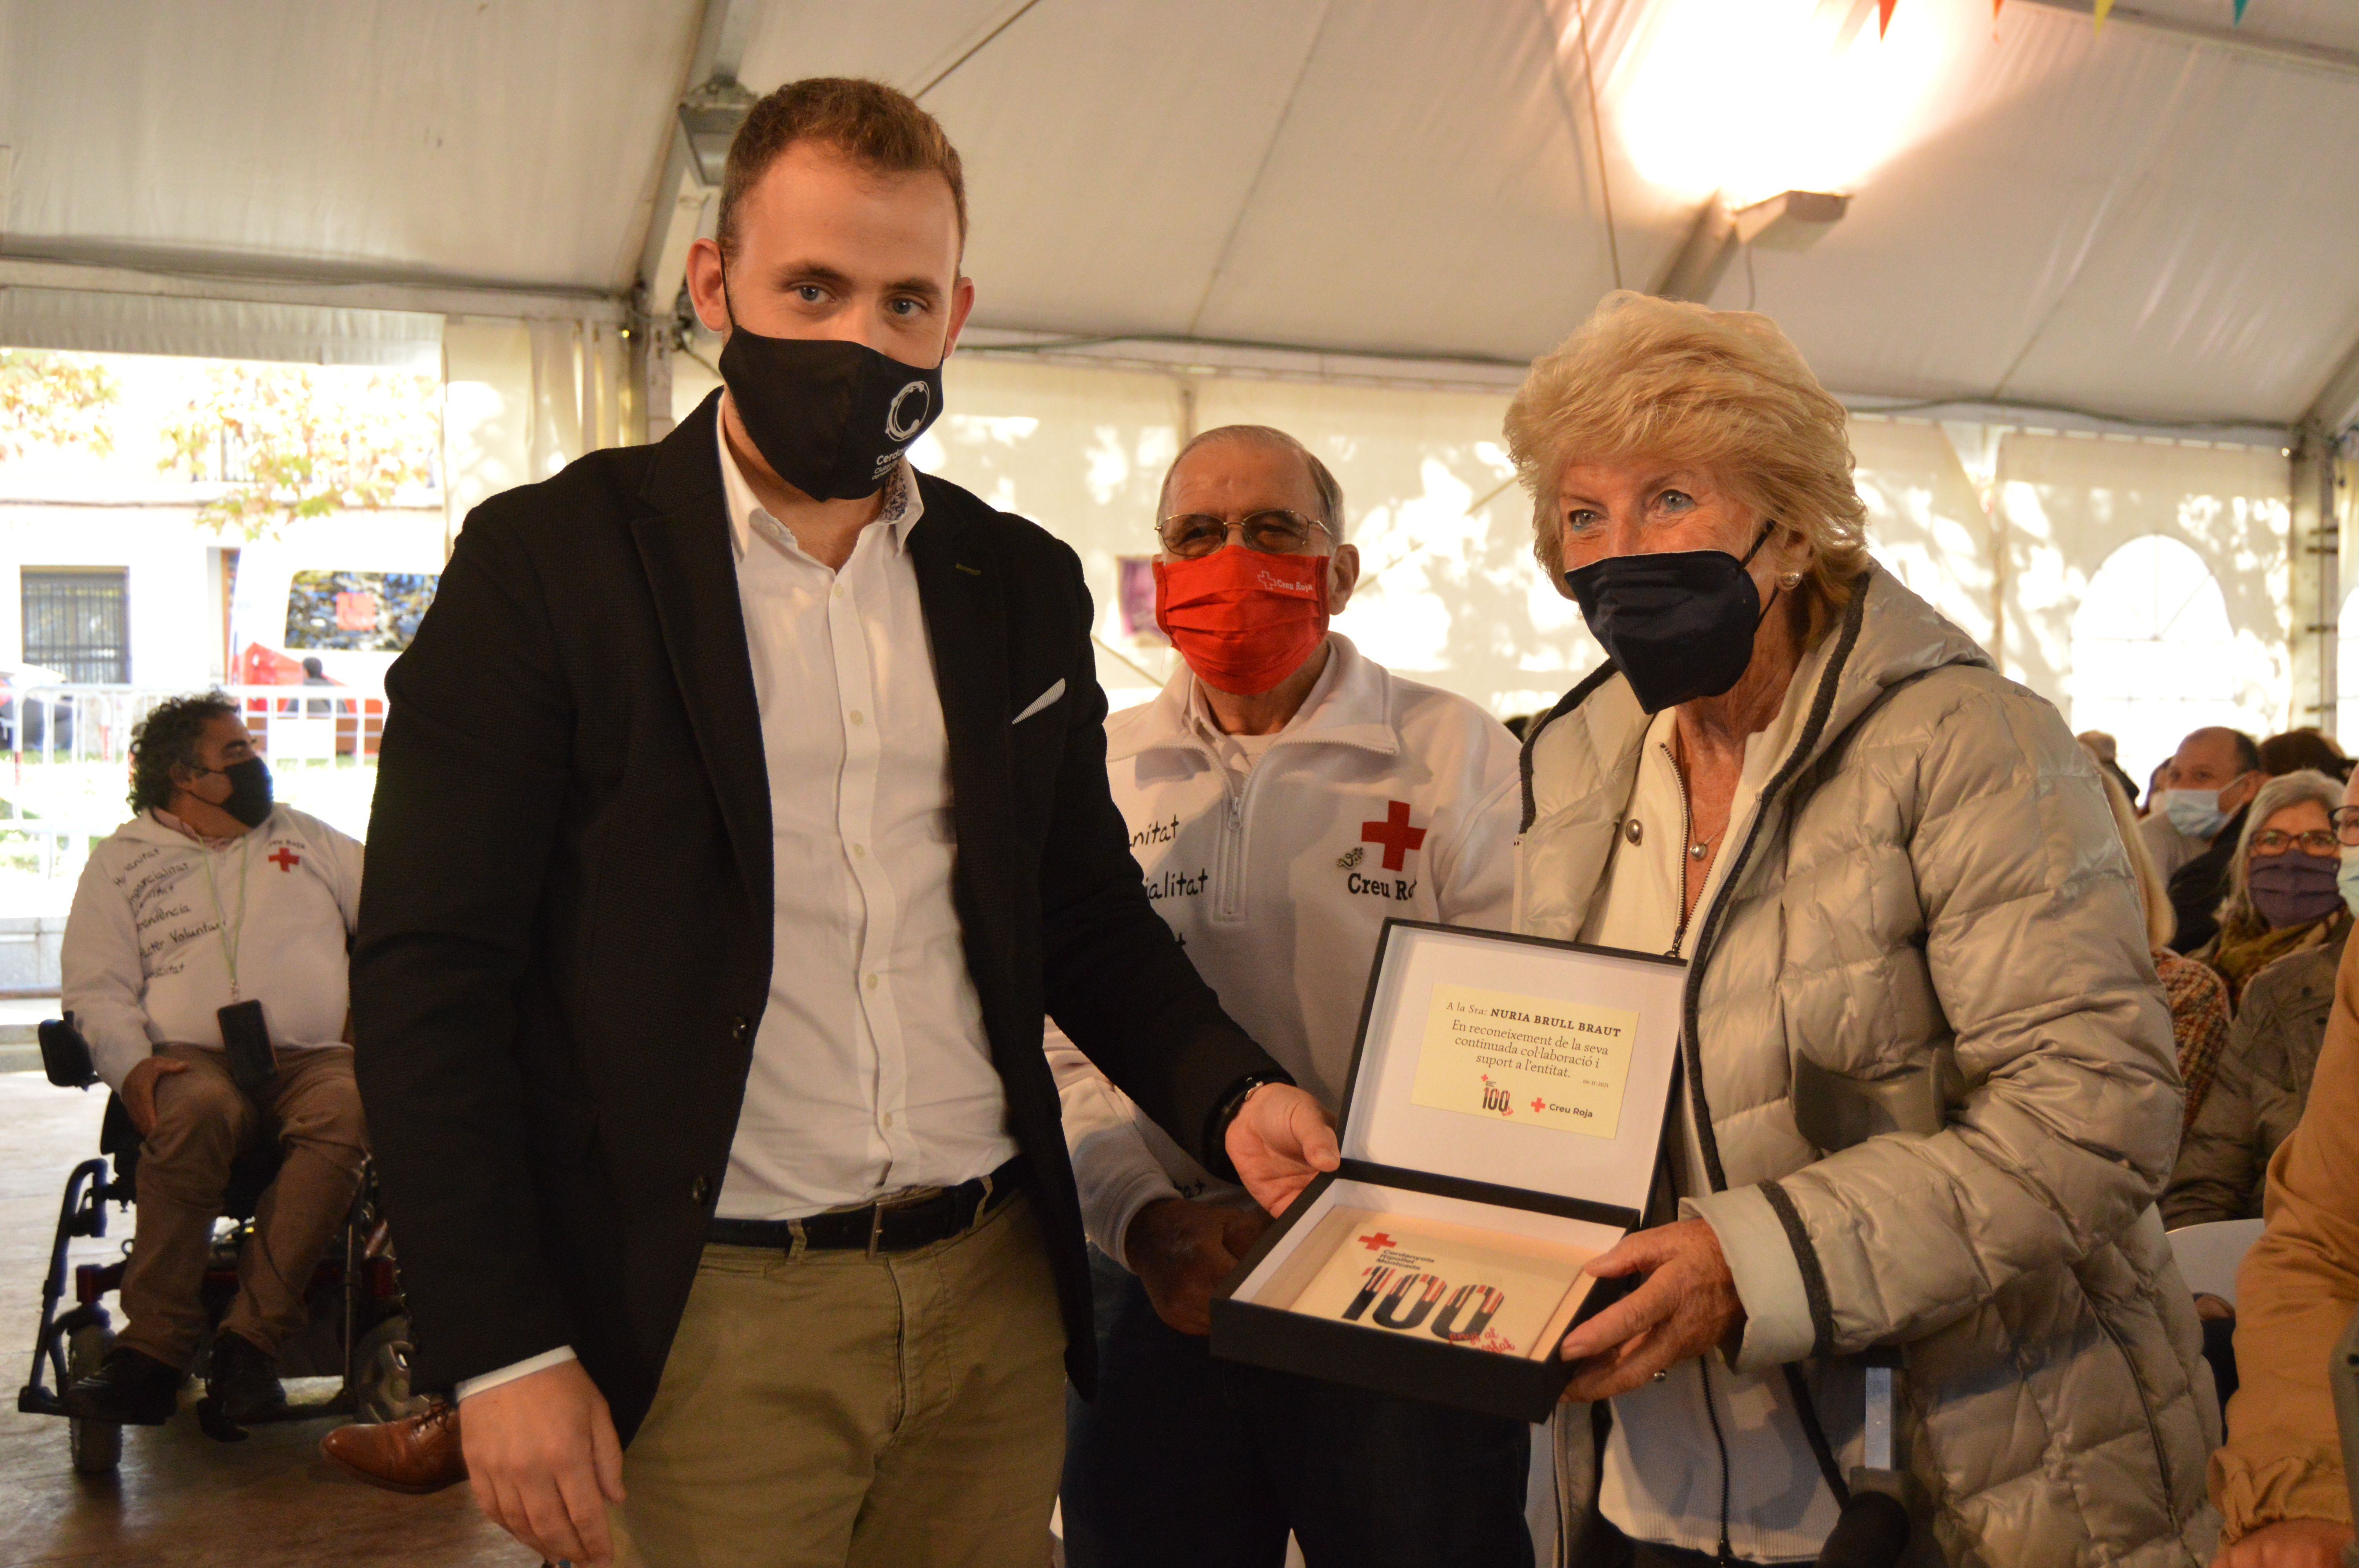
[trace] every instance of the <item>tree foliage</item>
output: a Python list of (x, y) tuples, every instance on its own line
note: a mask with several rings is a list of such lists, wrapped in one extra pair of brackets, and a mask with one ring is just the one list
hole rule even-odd
[(102, 458), (112, 452), (112, 433), (105, 415), (118, 400), (120, 388), (114, 375), (99, 362), (87, 356), (27, 350), (0, 350), (0, 461), (16, 460), (33, 447), (81, 447)]
[(197, 522), (251, 540), (274, 537), (289, 523), (343, 511), (382, 509), (403, 489), (432, 482), (440, 435), (433, 377), (396, 373), (342, 373), (308, 366), (236, 364), (211, 371), (204, 392), (163, 433), (168, 450), (158, 466), (168, 470), (183, 467), (225, 481), (224, 492), (198, 510)]

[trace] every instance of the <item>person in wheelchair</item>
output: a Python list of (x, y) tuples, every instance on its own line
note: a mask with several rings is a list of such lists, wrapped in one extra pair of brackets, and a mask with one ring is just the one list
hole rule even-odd
[(72, 905), (61, 951), (63, 1005), (142, 1137), (134, 1238), (119, 1295), (127, 1324), (97, 1371), (72, 1384), (62, 1400), (69, 1414), (85, 1420), (150, 1425), (165, 1422), (208, 1323), (201, 1290), (234, 1157), (266, 1138), (280, 1144), (284, 1162), (255, 1211), (253, 1234), (239, 1260), (237, 1293), (218, 1325), (206, 1374), (207, 1392), (231, 1422), (266, 1421), (286, 1410), (275, 1355), (305, 1324), (304, 1292), (320, 1256), (351, 1207), (365, 1162), (365, 1130), (350, 1051), (346, 946), (358, 916), (363, 845), (316, 818), (273, 802), (271, 778), (231, 699), (214, 692), (160, 704), (134, 732), (130, 802), (137, 816), (92, 850)]

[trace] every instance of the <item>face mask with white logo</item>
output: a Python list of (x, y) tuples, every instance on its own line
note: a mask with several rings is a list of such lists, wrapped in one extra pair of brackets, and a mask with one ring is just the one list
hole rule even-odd
[(860, 342), (838, 340), (781, 339), (756, 334), (733, 320), (732, 330), (720, 354), (719, 367), (741, 422), (757, 451), (784, 481), (816, 500), (851, 500), (875, 494), (908, 448), (938, 416), (941, 404), (941, 368), (908, 365)]
[(2219, 804), (2220, 790), (2174, 788), (2161, 792), (2160, 807), (2175, 830), (2189, 838), (2208, 840), (2215, 837), (2230, 818), (2231, 814), (2221, 809)]

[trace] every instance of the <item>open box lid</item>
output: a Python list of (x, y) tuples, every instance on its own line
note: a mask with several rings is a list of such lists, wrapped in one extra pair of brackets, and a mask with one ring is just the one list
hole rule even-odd
[(1341, 1152), (1350, 1160), (1626, 1210), (1633, 1226), (1647, 1202), (1679, 1053), (1687, 965), (1682, 959), (1391, 918), (1385, 923), (1369, 983), (1340, 1130)]

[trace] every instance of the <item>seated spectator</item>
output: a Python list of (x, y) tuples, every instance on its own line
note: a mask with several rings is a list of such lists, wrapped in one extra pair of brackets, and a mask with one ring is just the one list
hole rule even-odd
[(2230, 1436), (2210, 1461), (2210, 1494), (2225, 1519), (2216, 1568), (2336, 1568), (2353, 1538), (2350, 1496), (2327, 1373), (2331, 1354), (2359, 1304), (2359, 950), (2345, 946), (2318, 1063), (2312, 1106), (2268, 1163), (2266, 1232), (2246, 1259), (2239, 1276), (2240, 1317), (2234, 1337), (2242, 1384), (2229, 1409)]
[(2268, 781), (2255, 796), (2234, 849), (2227, 894), (2219, 906), (2214, 935), (2189, 956), (2211, 965), (2228, 984), (2232, 1010), (2240, 1005), (2245, 986), (2264, 967), (2291, 954), (2324, 945), (2346, 931), (2351, 918), (2339, 888), (2340, 854), (2331, 814), (2343, 805), (2343, 786), (2321, 773), (2306, 770)]
[[(2256, 1217), (2262, 1214), (2263, 1175), (2273, 1155), (2302, 1117), (2333, 1000), (2334, 979), (2351, 929), (2351, 920), (2342, 918), (2321, 945), (2291, 955), (2262, 969), (2246, 986), (2209, 1092), (2190, 1112), (2189, 1128), (2162, 1202), (2165, 1221), (2172, 1227), (2218, 1220)], [(2359, 808), (2344, 803), (2332, 815), (2337, 836), (2359, 846)], [(2359, 898), (2359, 881), (2345, 878), (2340, 898)], [(2199, 1102), (2190, 1083), (2190, 1108)]]
[[(304, 1292), (319, 1256), (348, 1212), (364, 1163), (364, 1130), (349, 1044), (346, 944), (357, 920), (363, 847), (318, 819), (273, 802), (271, 779), (231, 700), (216, 693), (164, 702), (133, 733), (131, 804), (139, 815), (93, 849), (76, 892), (62, 947), (63, 1003), (90, 1045), (95, 1065), (141, 1134), (134, 1239), (119, 1293), (127, 1323), (100, 1368), (67, 1390), (64, 1405), (78, 1419), (153, 1425), (168, 1420), (208, 1317), (200, 1292), (234, 1156), (267, 1137), (284, 1148), (284, 1162), (255, 1212), (254, 1232), (239, 1260), (239, 1289), (217, 1327), (206, 1390), (232, 1422), (267, 1420), (286, 1408), (274, 1364), (279, 1346), (306, 1324)], [(228, 1067), (220, 1012), (241, 1000), (259, 1001), (277, 1070), (258, 1087), (241, 1088)]]
[(2081, 733), (2075, 738), (2098, 763), (2100, 772), (2120, 785), (2126, 798), (2134, 802), (2136, 796), (2135, 782), (2119, 764), (2117, 741), (2111, 733), (2092, 730)]
[(2262, 771), (2273, 778), (2304, 770), (2315, 770), (2341, 782), (2350, 771), (2350, 761), (2334, 742), (2315, 727), (2305, 727), (2270, 737), (2257, 747)]
[(2148, 849), (2167, 881), (2177, 920), (2170, 948), (2186, 955), (2210, 940), (2216, 929), (2215, 912), (2227, 890), (2230, 859), (2245, 825), (2245, 810), (2265, 779), (2256, 742), (2241, 731), (2217, 727), (2195, 730), (2184, 739), (2171, 760), (2169, 784), (2141, 829)]
[(2230, 1032), (2230, 1005), (2225, 984), (2209, 966), (2172, 953), (2165, 946), (2174, 924), (2166, 886), (2145, 846), (2127, 794), (2114, 778), (2104, 779), (2109, 805), (2136, 881), (2147, 939), (2170, 1012), (2180, 1072), (2187, 1095), (2181, 1127), (2190, 1125), (2210, 1085)]
[(2151, 771), (2146, 797), (2138, 807), (2138, 816), (2142, 823), (2159, 810), (2159, 795), (2170, 785), (2170, 759), (2166, 758)]

